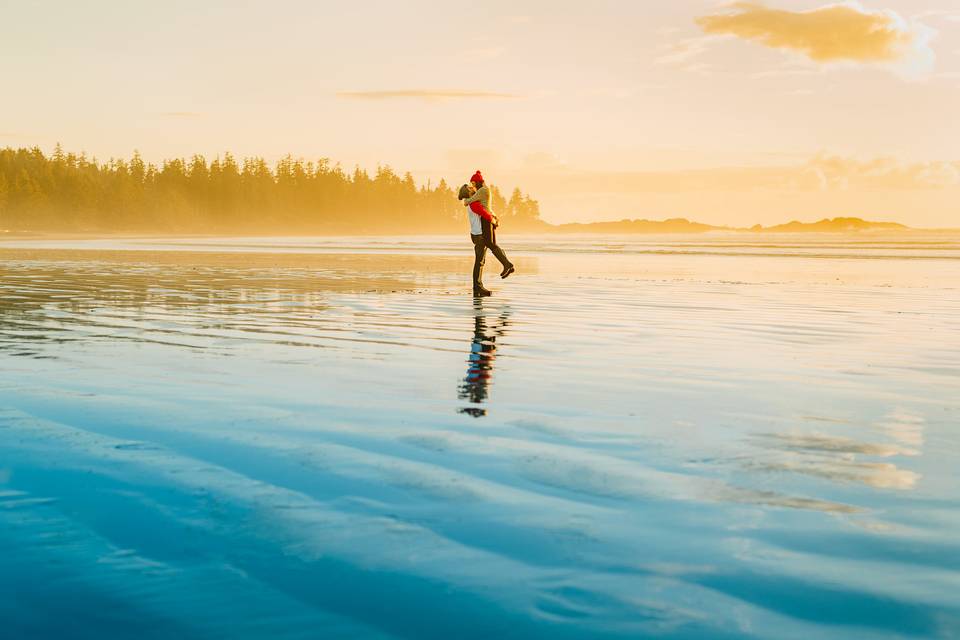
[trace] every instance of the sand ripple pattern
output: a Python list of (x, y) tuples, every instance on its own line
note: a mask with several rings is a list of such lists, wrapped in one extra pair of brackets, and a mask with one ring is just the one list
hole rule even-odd
[(567, 244), (519, 247), (520, 273), (479, 304), (464, 294), (467, 259), (430, 240), (432, 255), (368, 245), (369, 251), (257, 251), (221, 241), (231, 252), (95, 249), (0, 251), (0, 571), (2, 637), (189, 638), (851, 638), (954, 637), (960, 633), (960, 512), (955, 471), (960, 455), (960, 294), (960, 265), (940, 243), (923, 259), (895, 257), (797, 256), (794, 246), (766, 246), (756, 255), (697, 255), (568, 250)]

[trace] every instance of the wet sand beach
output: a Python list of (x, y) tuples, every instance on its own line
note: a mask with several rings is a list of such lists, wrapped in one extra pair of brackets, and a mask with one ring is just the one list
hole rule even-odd
[(916, 237), (810, 237), (502, 238), (519, 272), (503, 283), (490, 257), (486, 282), (496, 295), (478, 302), (467, 295), (472, 252), (465, 238), (249, 238), (11, 239), (0, 242), (0, 614), (9, 637), (170, 638), (851, 638), (953, 637), (960, 633), (960, 508), (955, 481), (960, 452), (960, 236)]

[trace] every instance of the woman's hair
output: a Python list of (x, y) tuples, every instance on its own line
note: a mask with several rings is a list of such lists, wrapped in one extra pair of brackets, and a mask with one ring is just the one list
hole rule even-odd
[(471, 188), (469, 184), (465, 184), (461, 186), (458, 195), (458, 200), (463, 200), (473, 196)]

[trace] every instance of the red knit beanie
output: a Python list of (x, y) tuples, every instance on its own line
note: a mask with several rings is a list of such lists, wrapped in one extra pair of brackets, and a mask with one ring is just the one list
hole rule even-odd
[(477, 170), (475, 174), (470, 178), (471, 182), (479, 183), (483, 183), (484, 181), (483, 177), (480, 171), (481, 170)]

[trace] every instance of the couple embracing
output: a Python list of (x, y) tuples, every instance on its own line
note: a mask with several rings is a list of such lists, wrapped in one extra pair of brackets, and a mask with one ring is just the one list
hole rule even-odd
[(470, 232), (475, 252), (475, 258), (473, 270), (473, 296), (478, 297), (491, 296), (492, 292), (485, 288), (481, 281), (482, 271), (488, 248), (503, 266), (500, 278), (506, 278), (516, 270), (496, 241), (496, 229), (500, 222), (490, 209), (490, 191), (479, 169), (470, 179), (470, 183), (462, 186), (458, 195), (466, 207), (470, 225)]

